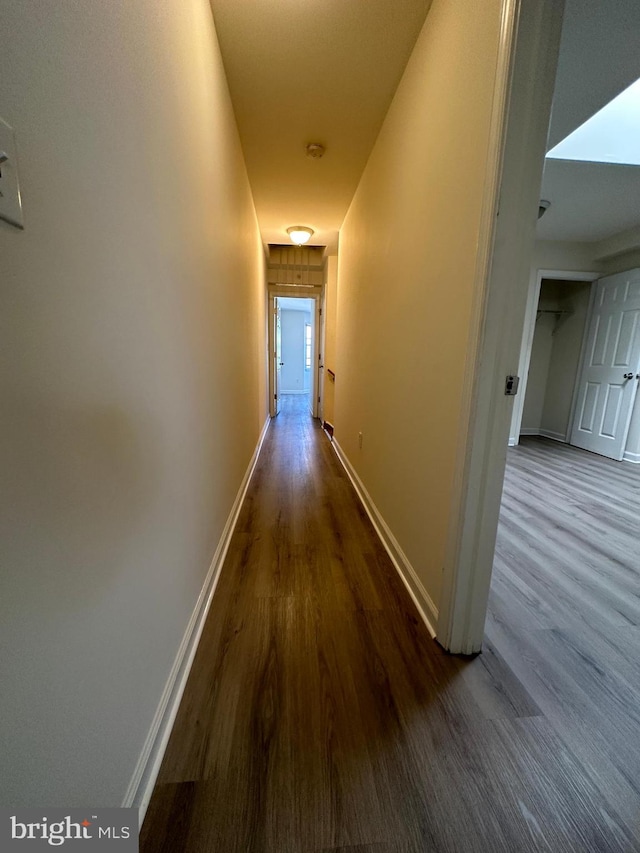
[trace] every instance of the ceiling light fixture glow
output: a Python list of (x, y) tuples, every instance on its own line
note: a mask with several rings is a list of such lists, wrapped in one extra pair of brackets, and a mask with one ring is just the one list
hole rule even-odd
[(287, 232), (294, 244), (298, 245), (302, 245), (308, 242), (314, 233), (313, 229), (305, 226), (294, 226), (287, 228)]

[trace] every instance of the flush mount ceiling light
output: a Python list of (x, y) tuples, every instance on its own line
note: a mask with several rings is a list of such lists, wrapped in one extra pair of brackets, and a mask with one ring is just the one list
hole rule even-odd
[(314, 233), (313, 229), (305, 226), (293, 226), (288, 228), (287, 227), (287, 232), (294, 244), (298, 245), (302, 245), (308, 242), (311, 237)]

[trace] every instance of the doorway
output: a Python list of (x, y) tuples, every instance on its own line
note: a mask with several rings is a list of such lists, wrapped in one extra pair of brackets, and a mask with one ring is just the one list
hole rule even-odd
[[(500, 212), (485, 240), (491, 264), (486, 276), (469, 374), (468, 429), (461, 444), (457, 490), (454, 496), (455, 523), (450, 530), (438, 627), (438, 639), (450, 651), (469, 653), (481, 650), (504, 475), (507, 437), (517, 444), (520, 432), (508, 432), (514, 411), (522, 402), (510, 396), (513, 375), (528, 376), (517, 363), (525, 312), (532, 308), (534, 324), (538, 300), (530, 305), (529, 273), (536, 235), (535, 214), (541, 199), (551, 199), (551, 212), (543, 219), (547, 249), (539, 255), (553, 259), (548, 267), (562, 268), (569, 258), (568, 268), (601, 269), (594, 279), (613, 271), (614, 260), (628, 251), (638, 223), (623, 208), (610, 228), (603, 218), (617, 208), (611, 203), (589, 204), (580, 209), (584, 189), (603, 191), (613, 183), (608, 176), (611, 169), (617, 170), (615, 178), (632, 186), (634, 178), (626, 167), (594, 164), (555, 164), (546, 171), (558, 179), (556, 194), (540, 194), (544, 158), (547, 151), (625, 86), (606, 77), (609, 55), (620, 55), (614, 44), (630, 45), (633, 27), (607, 27), (607, 20), (619, 21), (619, 16), (612, 16), (606, 3), (594, 4), (602, 19), (596, 27), (590, 16), (580, 15), (575, 4), (567, 3), (562, 58), (556, 79), (563, 2), (515, 3), (521, 17), (514, 33), (508, 117), (504, 131), (504, 154), (494, 186)], [(597, 51), (586, 49), (585, 30), (596, 39)], [(550, 104), (555, 86), (554, 125), (549, 132)], [(628, 4), (629, 20), (636, 20), (637, 4)], [(584, 57), (598, 54), (598, 61), (584, 63)], [(623, 186), (617, 196), (634, 195)], [(562, 231), (561, 211), (569, 224)], [(631, 49), (628, 64), (638, 62)], [(623, 62), (614, 65), (622, 74)], [(604, 92), (605, 81), (612, 91)]]
[(528, 374), (523, 395), (518, 436), (540, 435), (561, 442), (569, 441), (571, 427), (573, 404), (591, 292), (591, 282), (544, 277), (541, 281), (534, 321), (534, 330), (530, 346)]
[(322, 416), (322, 370), (320, 341), (322, 336), (321, 320), (322, 316), (321, 293), (311, 289), (300, 294), (288, 295), (290, 291), (269, 287), (269, 372), (270, 414), (273, 418), (280, 412), (283, 400), (294, 397), (299, 398), (296, 402), (296, 411), (305, 408), (314, 419)]
[(515, 401), (509, 440), (509, 446), (518, 445), (522, 436), (541, 436), (583, 448), (615, 460), (639, 461), (638, 446), (640, 442), (640, 407), (637, 395), (637, 370), (640, 363), (640, 332), (638, 328), (640, 275), (638, 270), (604, 277), (602, 273), (538, 270), (532, 284), (520, 358), (521, 394)]
[(280, 395), (301, 395), (310, 398), (311, 390), (314, 316), (314, 300), (307, 298), (275, 297), (280, 315), (281, 342), (280, 385)]

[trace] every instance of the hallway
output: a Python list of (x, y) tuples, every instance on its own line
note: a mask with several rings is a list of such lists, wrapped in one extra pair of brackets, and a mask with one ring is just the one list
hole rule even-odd
[[(527, 213), (495, 217), (507, 102), (545, 120), (551, 84), (521, 94), (511, 90), (508, 69), (531, 7), (498, 0), (474, 5), (446, 0), (377, 0), (287, 8), (284, 43), (282, 3), (227, 0), (148, 0), (78, 3), (9, 0), (0, 27), (0, 132), (11, 215), (0, 223), (3, 366), (3, 444), (0, 742), (0, 801), (9, 808), (97, 806), (143, 808), (149, 797), (213, 585), (221, 578), (195, 673), (150, 814), (161, 834), (162, 801), (189, 802), (191, 821), (174, 820), (174, 831), (189, 833), (189, 849), (318, 849), (388, 840), (420, 844), (476, 797), (475, 786), (444, 796), (457, 754), (427, 767), (444, 743), (451, 707), (470, 707), (454, 725), (457, 741), (480, 722), (467, 685), (491, 664), (447, 661), (427, 636), (325, 439), (305, 421), (273, 425), (223, 574), (233, 524), (275, 399), (269, 384), (269, 301), (272, 288), (322, 301), (317, 367), (333, 377), (321, 406), (346, 460), (358, 460), (360, 431), (374, 499), (392, 509), (384, 520), (404, 553), (412, 555), (430, 616), (441, 606), (443, 553), (458, 515), (450, 511), (476, 379), (471, 367), (480, 330), (495, 224), (512, 223), (516, 246), (530, 231)], [(551, 0), (530, 12), (544, 30), (560, 17)], [(538, 201), (538, 177), (517, 187), (524, 211)], [(538, 146), (531, 177), (541, 169), (545, 128), (526, 137)], [(552, 33), (539, 41), (552, 66), (557, 40)], [(298, 249), (291, 238), (301, 226), (308, 242)], [(430, 748), (418, 729), (429, 722)], [(491, 384), (501, 394), (502, 366)]]
[[(615, 228), (603, 228), (609, 205), (588, 205), (587, 229), (563, 227), (570, 193), (540, 195), (546, 140), (571, 132), (618, 89), (635, 63), (640, 4), (624, 0), (625, 15), (613, 16), (603, 0), (594, 19), (568, 1), (569, 21), (582, 22), (608, 50), (576, 48), (562, 61), (562, 4), (549, 0), (392, 0), (286, 5), (263, 0), (88, 1), (7, 0), (0, 29), (0, 237), (3, 362), (0, 643), (0, 802), (8, 808), (132, 808), (145, 812), (177, 713), (178, 720), (143, 832), (146, 850), (366, 850), (607, 849), (640, 849), (633, 750), (634, 718), (618, 727), (619, 696), (601, 663), (612, 638), (599, 632), (597, 658), (564, 649), (611, 716), (595, 752), (583, 750), (583, 690), (557, 664), (551, 674), (570, 696), (561, 710), (571, 744), (560, 736), (544, 658), (560, 631), (546, 610), (507, 622), (495, 598), (483, 655), (468, 660), (446, 656), (419, 619), (438, 625), (447, 648), (474, 652), (481, 644), (506, 433), (513, 402), (504, 395), (505, 378), (517, 369), (521, 313), (538, 272), (606, 276), (636, 267), (640, 245), (636, 185), (621, 167), (608, 191), (628, 198), (630, 208)], [(315, 299), (312, 351), (303, 368), (319, 381), (310, 398), (334, 430), (334, 446), (306, 414), (286, 411), (269, 427), (274, 404), (271, 305), (276, 296)], [(359, 480), (418, 601), (418, 610), (378, 540), (333, 450)], [(584, 116), (552, 108), (555, 65), (564, 66), (563, 103), (575, 87)], [(501, 597), (513, 600), (523, 583), (503, 575)], [(620, 650), (638, 627), (614, 624)], [(537, 226), (534, 213), (544, 198), (554, 205)], [(193, 679), (178, 705), (204, 627)], [(634, 675), (637, 662), (620, 656), (620, 673)], [(243, 498), (265, 436), (266, 442), (246, 502)], [(571, 591), (550, 612), (572, 611)], [(534, 593), (554, 594), (540, 573)]]
[(604, 805), (595, 781), (557, 742), (537, 705), (490, 643), (475, 660), (447, 656), (429, 636), (385, 551), (381, 546), (325, 434), (309, 416), (302, 397), (285, 397), (281, 414), (272, 422), (234, 536), (141, 835), (141, 850), (150, 853), (233, 853), (303, 853), (341, 849), (368, 853), (444, 851), (601, 851), (638, 849), (614, 811)]

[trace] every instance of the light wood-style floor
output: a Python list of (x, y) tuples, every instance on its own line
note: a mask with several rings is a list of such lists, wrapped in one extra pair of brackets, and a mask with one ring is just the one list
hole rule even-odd
[(305, 399), (292, 397), (272, 424), (238, 524), (141, 835), (142, 853), (307, 853), (339, 850), (356, 853), (631, 851), (640, 849), (640, 615), (638, 559), (639, 471), (548, 442), (532, 441), (511, 452), (484, 653), (470, 660), (447, 655), (431, 640), (334, 455), (328, 439), (306, 413)]

